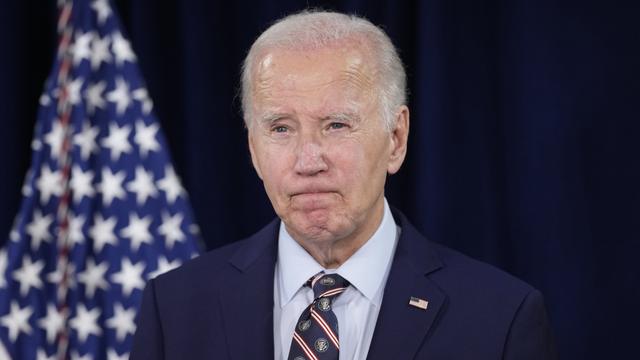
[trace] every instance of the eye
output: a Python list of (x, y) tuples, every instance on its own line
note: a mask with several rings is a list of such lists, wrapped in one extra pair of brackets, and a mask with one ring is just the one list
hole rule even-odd
[(272, 132), (279, 133), (286, 133), (288, 130), (289, 129), (285, 126), (280, 125), (272, 128)]
[(335, 130), (343, 129), (343, 128), (347, 127), (347, 125), (343, 123), (337, 122), (332, 122), (329, 126), (330, 129)]

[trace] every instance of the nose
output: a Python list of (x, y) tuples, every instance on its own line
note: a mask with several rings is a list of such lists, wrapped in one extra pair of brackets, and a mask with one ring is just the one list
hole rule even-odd
[(325, 153), (322, 146), (311, 136), (302, 136), (297, 147), (298, 148), (295, 166), (294, 169), (297, 174), (305, 176), (313, 176), (328, 170), (328, 165), (325, 158)]

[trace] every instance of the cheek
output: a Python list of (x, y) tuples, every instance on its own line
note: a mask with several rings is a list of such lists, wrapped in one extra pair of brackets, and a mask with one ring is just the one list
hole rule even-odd
[(366, 165), (369, 160), (367, 158), (366, 150), (358, 141), (348, 141), (331, 147), (329, 152), (332, 165), (332, 169), (343, 185), (350, 186), (363, 181), (363, 178), (367, 176)]
[(286, 175), (291, 167), (291, 153), (284, 148), (271, 146), (261, 146), (258, 154), (259, 164), (263, 177), (264, 183), (268, 190), (278, 190), (285, 180)]
[(338, 147), (334, 153), (335, 164), (342, 179), (351, 187), (358, 188), (363, 192), (373, 190), (380, 179), (385, 179), (387, 171), (387, 161), (385, 160), (388, 156), (385, 150), (387, 146), (387, 139), (380, 137), (375, 139), (365, 139), (368, 141), (355, 140)]

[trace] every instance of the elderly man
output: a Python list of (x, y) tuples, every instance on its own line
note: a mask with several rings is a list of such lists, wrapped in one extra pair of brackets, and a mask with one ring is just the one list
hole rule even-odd
[(398, 171), (406, 155), (410, 113), (405, 103), (405, 72), (396, 51), (384, 32), (362, 18), (329, 12), (305, 12), (284, 18), (265, 31), (254, 43), (244, 63), (242, 78), (243, 107), (252, 161), (279, 218), (247, 239), (208, 253), (174, 271), (149, 282), (144, 297), (131, 359), (466, 359), (555, 359), (555, 355), (541, 294), (523, 282), (423, 238), (401, 213), (390, 209), (384, 197), (385, 177)]

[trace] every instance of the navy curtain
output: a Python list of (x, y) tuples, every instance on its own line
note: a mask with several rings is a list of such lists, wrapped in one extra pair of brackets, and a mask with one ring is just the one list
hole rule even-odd
[[(122, 0), (115, 3), (129, 34), (172, 151), (176, 167), (187, 188), (208, 248), (214, 248), (249, 235), (275, 216), (251, 165), (238, 103), (239, 65), (254, 38), (277, 18), (307, 6), (358, 13), (383, 26), (399, 48), (410, 79), (411, 134), (409, 155), (401, 172), (389, 179), (387, 191), (390, 202), (405, 212), (428, 237), (507, 270), (543, 291), (546, 299), (562, 359), (611, 359), (638, 356), (640, 281), (637, 259), (640, 255), (640, 70), (640, 6), (634, 3), (542, 0), (322, 1), (188, 1)], [(3, 119), (0, 134), (0, 233), (7, 235), (19, 204), (21, 183), (29, 163), (29, 148), (39, 94), (56, 49), (55, 1), (3, 2), (0, 8), (0, 113)]]

